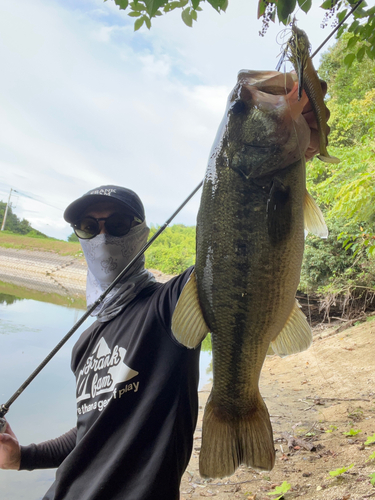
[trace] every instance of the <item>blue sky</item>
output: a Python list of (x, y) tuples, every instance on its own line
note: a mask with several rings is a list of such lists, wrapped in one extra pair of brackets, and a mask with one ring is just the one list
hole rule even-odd
[[(11, 197), (15, 213), (30, 220), (33, 226), (51, 236), (65, 239), (72, 231), (62, 218), (63, 209), (72, 201), (88, 190), (103, 184), (123, 185), (136, 191), (144, 202), (148, 222), (162, 225), (204, 176), (207, 159), (225, 108), (226, 100), (240, 69), (275, 69), (280, 49), (277, 38), (283, 27), (275, 23), (263, 39), (258, 34), (262, 24), (256, 18), (257, 0), (230, 0), (227, 12), (219, 15), (206, 3), (193, 28), (185, 27), (178, 11), (156, 18), (150, 31), (144, 27), (134, 33), (132, 20), (110, 0), (18, 0), (2, 2), (0, 9), (0, 64), (3, 72), (0, 81), (0, 200), (7, 201), (10, 188), (44, 201), (45, 205), (21, 194)], [(319, 28), (325, 12), (317, 7), (306, 16), (302, 11), (298, 16), (299, 26), (307, 32), (314, 50), (330, 32)], [(194, 225), (199, 204), (199, 192), (173, 222)]]

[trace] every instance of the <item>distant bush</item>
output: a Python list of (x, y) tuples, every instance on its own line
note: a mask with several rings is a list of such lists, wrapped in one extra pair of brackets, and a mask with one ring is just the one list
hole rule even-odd
[[(195, 263), (195, 226), (174, 225), (170, 227), (167, 227), (146, 252), (146, 267), (159, 270), (167, 274), (179, 274)], [(151, 226), (150, 238), (154, 235), (160, 226)]]
[(67, 241), (70, 242), (79, 242), (79, 239), (75, 233), (74, 232), (72, 233), (67, 237)]
[(27, 233), (26, 236), (34, 238), (49, 238), (48, 236), (43, 233), (37, 230), (33, 229)]

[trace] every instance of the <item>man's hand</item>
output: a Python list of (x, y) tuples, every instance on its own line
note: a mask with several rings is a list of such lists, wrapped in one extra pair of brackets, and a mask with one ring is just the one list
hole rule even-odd
[[(310, 143), (306, 151), (305, 155), (306, 161), (311, 159), (320, 152), (319, 147), (319, 142), (318, 127), (312, 107), (309, 101), (303, 109), (302, 115), (311, 129)], [(327, 92), (327, 83), (321, 80), (320, 82), (321, 84), (322, 90), (324, 97)], [(329, 120), (330, 113), (327, 107), (325, 106), (326, 119)], [(326, 132), (327, 137), (331, 128), (327, 125)]]
[(19, 470), (21, 456), (20, 445), (8, 422), (4, 432), (0, 434), (0, 469), (9, 470)]

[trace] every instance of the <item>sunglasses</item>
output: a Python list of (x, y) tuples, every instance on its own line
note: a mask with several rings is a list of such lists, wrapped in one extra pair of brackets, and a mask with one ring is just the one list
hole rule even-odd
[(140, 219), (131, 215), (127, 215), (115, 213), (106, 218), (96, 218), (89, 216), (83, 217), (71, 225), (78, 238), (83, 239), (89, 239), (93, 238), (99, 234), (101, 230), (99, 222), (104, 221), (104, 225), (107, 233), (112, 236), (123, 236), (127, 234), (133, 226), (142, 223)]

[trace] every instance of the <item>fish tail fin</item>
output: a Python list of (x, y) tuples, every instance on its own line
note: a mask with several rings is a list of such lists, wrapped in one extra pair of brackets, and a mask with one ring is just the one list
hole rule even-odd
[(335, 157), (331, 156), (328, 153), (324, 155), (321, 154), (317, 155), (317, 158), (326, 163), (329, 163), (336, 164), (340, 163), (340, 159), (339, 159)]
[(258, 391), (257, 401), (248, 413), (236, 416), (224, 414), (214, 405), (213, 401), (209, 399), (206, 406), (203, 420), (202, 437), (202, 445), (200, 453), (199, 466), (200, 476), (207, 478), (215, 478), (229, 476), (242, 464), (261, 470), (272, 470), (275, 460), (275, 453), (272, 428), (267, 408)]

